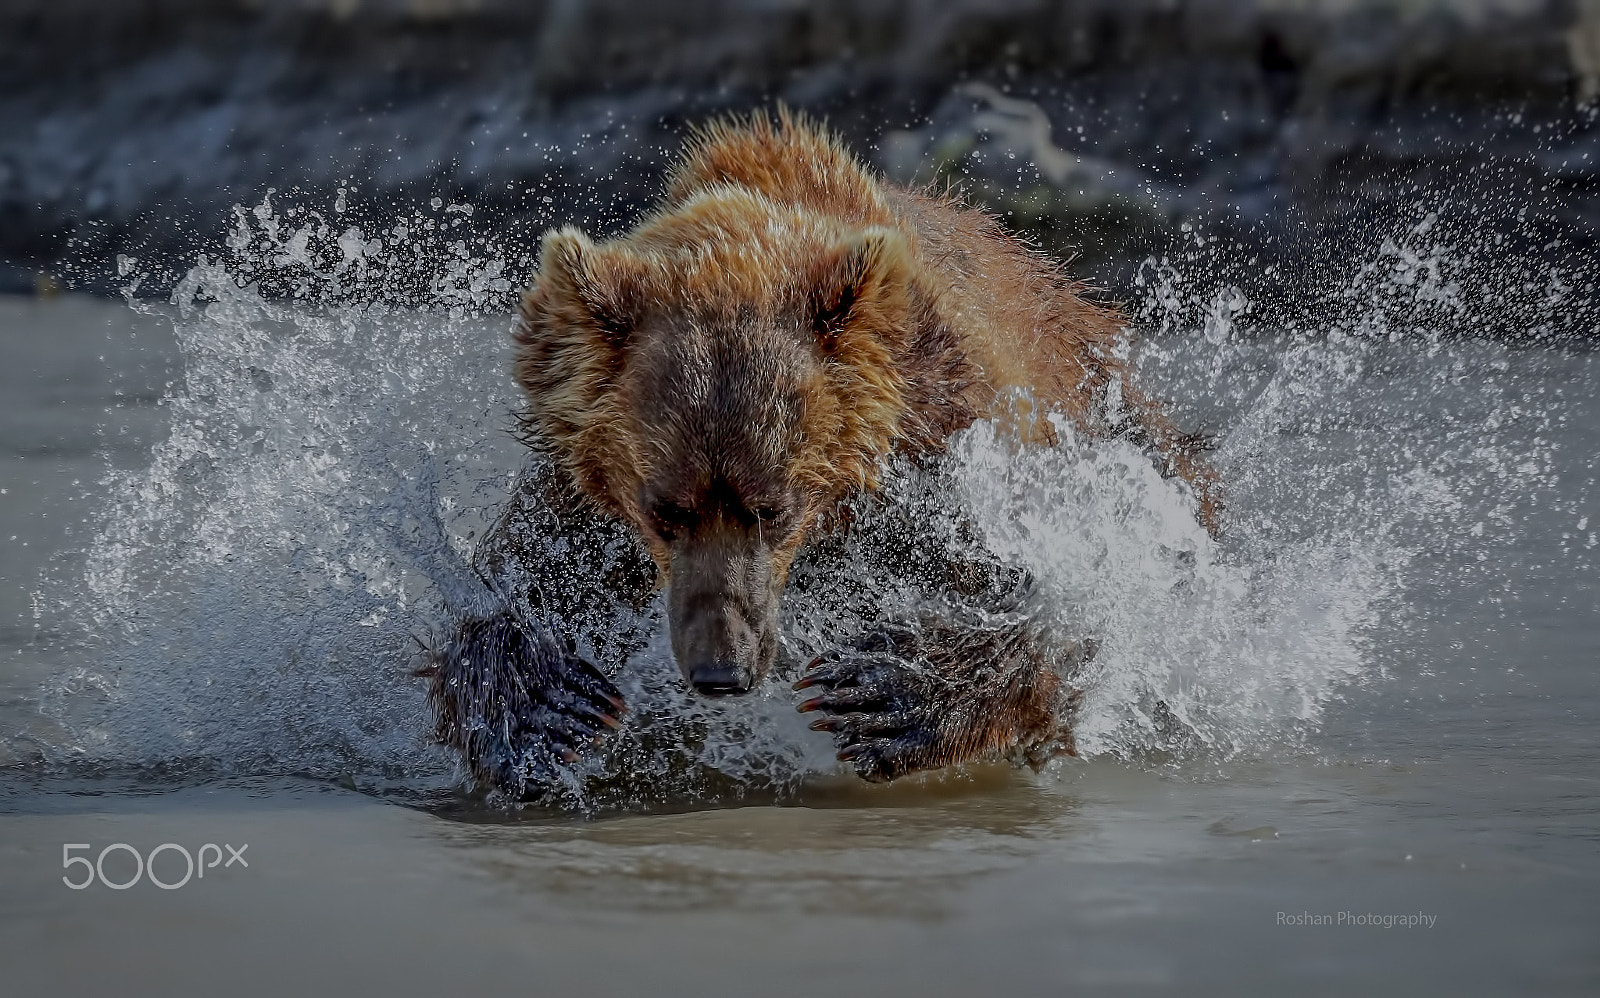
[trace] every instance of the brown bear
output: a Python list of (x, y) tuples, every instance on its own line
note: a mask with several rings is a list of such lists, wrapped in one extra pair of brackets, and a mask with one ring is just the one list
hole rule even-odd
[[(546, 473), (521, 483), (499, 526), (481, 547), (477, 567), (492, 589), (534, 611), (468, 614), (429, 666), (439, 739), (462, 750), (478, 779), (522, 796), (618, 723), (622, 698), (603, 672), (557, 640), (542, 609), (564, 605), (551, 619), (583, 620), (582, 588), (596, 584), (637, 594), (664, 583), (672, 652), (687, 683), (706, 696), (744, 693), (763, 680), (778, 655), (780, 606), (793, 565), (821, 530), (849, 529), (840, 507), (877, 487), (886, 461), (936, 459), (952, 434), (982, 419), (1006, 426), (1024, 447), (1053, 441), (1052, 413), (1088, 435), (1134, 439), (1170, 474), (1191, 485), (1201, 520), (1214, 527), (1218, 508), (1213, 475), (1159, 407), (1130, 384), (1122, 361), (1123, 319), (1114, 309), (1091, 303), (1060, 265), (951, 196), (893, 186), (875, 177), (829, 133), (796, 115), (784, 112), (713, 124), (693, 135), (655, 211), (624, 236), (597, 243), (571, 227), (545, 235), (536, 279), (523, 298), (514, 333), (514, 372), (526, 395), (527, 441), (550, 457)], [(875, 781), (982, 757), (1040, 758), (1071, 749), (1069, 670), (1087, 646), (1042, 640), (1037, 628), (929, 618), (908, 626), (891, 621), (815, 662), (795, 686), (816, 691), (803, 703), (862, 777)], [(583, 578), (517, 548), (520, 531), (542, 517), (547, 533), (588, 536), (590, 548), (623, 546), (638, 555), (578, 569), (605, 577)]]

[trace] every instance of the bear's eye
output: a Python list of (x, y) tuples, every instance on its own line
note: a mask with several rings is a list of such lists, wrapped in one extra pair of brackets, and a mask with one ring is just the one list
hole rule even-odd
[(663, 500), (656, 503), (650, 509), (652, 524), (658, 534), (665, 540), (673, 540), (678, 531), (692, 529), (696, 521), (693, 512), (675, 503)]
[(770, 537), (786, 534), (794, 522), (793, 507), (786, 503), (770, 503), (754, 504), (750, 509), (750, 513), (755, 519), (755, 525)]

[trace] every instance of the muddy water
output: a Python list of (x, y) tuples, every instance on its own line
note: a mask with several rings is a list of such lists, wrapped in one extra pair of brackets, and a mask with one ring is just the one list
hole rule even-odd
[[(570, 800), (513, 813), (461, 793), (454, 763), (426, 745), (421, 689), (406, 673), (408, 636), (438, 623), (449, 550), (467, 551), (520, 456), (507, 440), (501, 316), (272, 305), (200, 274), (190, 302), (143, 311), (108, 302), (0, 300), (3, 589), (0, 601), (0, 957), (14, 993), (508, 990), (557, 993), (965, 994), (979, 992), (1593, 993), (1600, 985), (1600, 815), (1596, 453), (1600, 435), (1600, 366), (1587, 350), (1440, 338), (1395, 311), (1303, 332), (1241, 327), (1225, 294), (1177, 306), (1138, 357), (1144, 376), (1217, 433), (1236, 528), (1215, 547), (1185, 527), (1183, 497), (1145, 479), (1131, 456), (1095, 446), (1017, 458), (977, 432), (957, 443), (963, 469), (939, 491), (985, 527), (988, 543), (1045, 579), (1059, 619), (1103, 634), (1106, 650), (1085, 705), (1085, 756), (1031, 775), (997, 765), (878, 789), (841, 776), (777, 684), (738, 704), (703, 705), (679, 695), (658, 639), (631, 663), (629, 697), (674, 724), (605, 760)], [(163, 843), (148, 872), (171, 884), (205, 843), (245, 850), (170, 891), (128, 878)], [(793, 641), (825, 640), (817, 622), (859, 598), (845, 585), (796, 611)], [(95, 858), (115, 842), (89, 888), (62, 854)], [(1197, 567), (1175, 587), (1170, 551), (1188, 548)], [(620, 766), (638, 778), (608, 796), (605, 775)], [(904, 481), (905, 503), (927, 502), (926, 483)]]

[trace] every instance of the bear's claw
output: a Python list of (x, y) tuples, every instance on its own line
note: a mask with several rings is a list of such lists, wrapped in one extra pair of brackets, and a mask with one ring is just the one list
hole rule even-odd
[(436, 739), (462, 751), (476, 778), (517, 799), (536, 796), (561, 775), (561, 766), (578, 762), (581, 751), (601, 743), (606, 734), (622, 725), (618, 715), (626, 711), (619, 691), (594, 665), (560, 647), (546, 632), (503, 611), (492, 616), (460, 620), (449, 643), (430, 651), (430, 698), (436, 718)]

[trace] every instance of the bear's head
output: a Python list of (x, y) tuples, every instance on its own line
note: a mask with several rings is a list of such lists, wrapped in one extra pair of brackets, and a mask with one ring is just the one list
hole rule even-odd
[(780, 601), (792, 562), (813, 526), (847, 494), (875, 486), (878, 468), (900, 433), (905, 385), (899, 362), (908, 345), (918, 294), (906, 236), (890, 228), (848, 225), (779, 206), (745, 191), (721, 190), (650, 221), (625, 238), (598, 244), (572, 228), (546, 234), (536, 281), (524, 296), (516, 334), (515, 375), (527, 394), (532, 425), (583, 492), (611, 514), (634, 525), (668, 587), (672, 651), (687, 681), (706, 695), (746, 692), (770, 669), (777, 651)]

